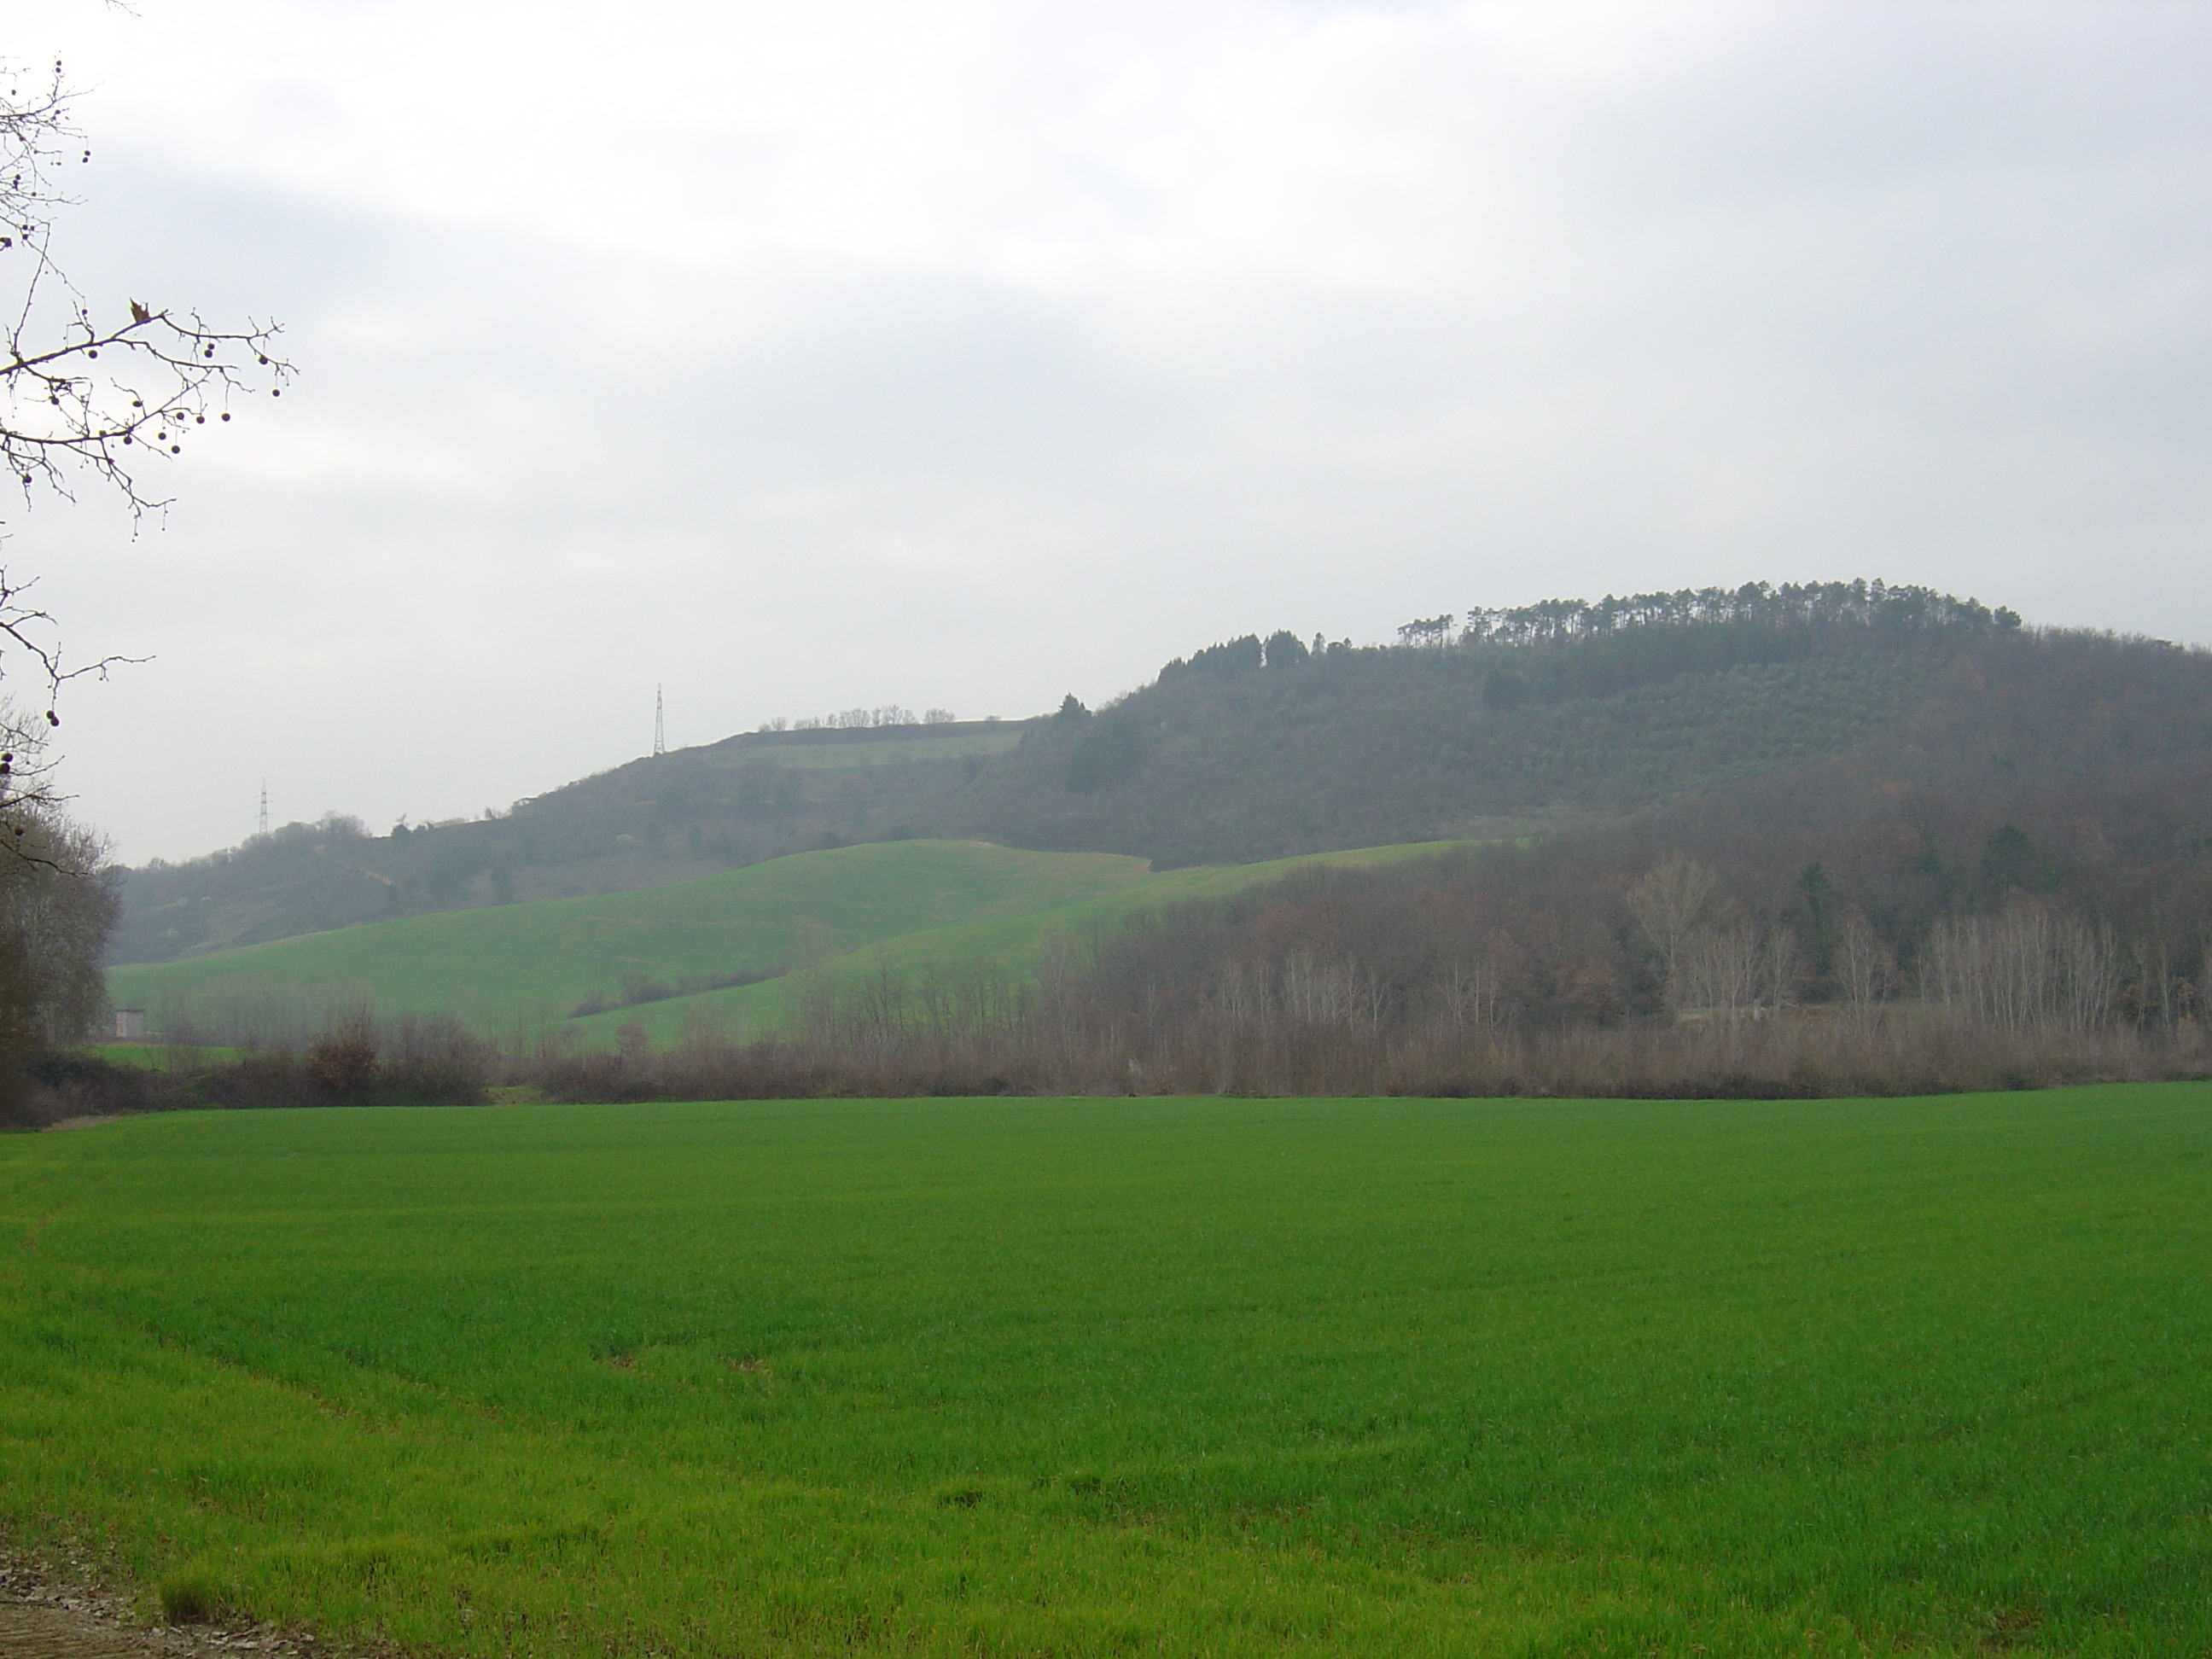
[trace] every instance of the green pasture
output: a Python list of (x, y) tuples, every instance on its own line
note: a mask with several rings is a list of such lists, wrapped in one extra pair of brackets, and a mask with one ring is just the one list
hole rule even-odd
[[(89, 1057), (105, 1060), (112, 1065), (152, 1068), (161, 1067), (171, 1052), (165, 1045), (133, 1041), (111, 1041), (88, 1045), (80, 1051)], [(230, 1058), (230, 1051), (222, 1050), (223, 1058)]]
[(234, 1062), (242, 1057), (244, 1050), (220, 1046), (197, 1046), (186, 1048), (164, 1043), (131, 1041), (105, 1041), (85, 1046), (76, 1052), (112, 1065), (155, 1070), (179, 1069), (194, 1070), (204, 1066)]
[(331, 1008), (365, 1002), (384, 1011), (452, 1013), (490, 1033), (530, 1023), (566, 1022), (588, 1042), (610, 1042), (618, 1026), (635, 1022), (664, 1042), (700, 1021), (736, 1035), (775, 1028), (802, 983), (799, 975), (660, 1000), (568, 1022), (569, 1013), (592, 994), (612, 994), (627, 972), (674, 986), (688, 976), (803, 968), (832, 981), (927, 967), (984, 968), (1020, 977), (1033, 971), (1045, 938), (1054, 931), (1079, 939), (1139, 908), (1222, 893), (1314, 862), (1373, 863), (1439, 851), (1436, 842), (1318, 854), (1238, 866), (1152, 873), (1142, 860), (1106, 854), (1023, 852), (980, 842), (906, 841), (790, 855), (702, 879), (638, 891), (443, 913), (339, 930), (187, 962), (109, 969), (109, 992), (117, 1003), (148, 1007), (157, 1029), (188, 1015), (220, 1029), (228, 1012), (288, 1013), (310, 1026)]
[(563, 1018), (589, 994), (614, 992), (625, 972), (674, 983), (687, 975), (767, 970), (823, 962), (863, 945), (948, 923), (1021, 914), (1126, 888), (1146, 878), (1145, 861), (1114, 854), (1027, 853), (979, 842), (905, 841), (793, 855), (689, 882), (629, 892), (428, 915), (286, 940), (189, 962), (110, 969), (109, 988), (115, 1001), (148, 1007), (157, 1026), (182, 1009), (252, 1008), (265, 1001), (307, 1010), (352, 999), (387, 1010), (453, 1013), (482, 1028)]
[(189, 1114), (0, 1140), (0, 1534), (16, 1547), (86, 1550), (180, 1613), (229, 1608), (421, 1655), (1978, 1655), (2185, 1656), (2212, 1646), (2212, 1091), (2199, 1084), (1884, 1102), (938, 1101)]
[[(1020, 981), (1034, 975), (1047, 939), (1057, 933), (1079, 948), (1094, 933), (1112, 928), (1133, 911), (1224, 895), (1315, 863), (1371, 865), (1437, 853), (1458, 843), (1429, 842), (1304, 855), (1241, 866), (1193, 868), (1152, 873), (1123, 885), (1090, 893), (1050, 908), (984, 915), (872, 941), (826, 959), (811, 983), (836, 986), (889, 974), (901, 980), (934, 971), (999, 973)], [(606, 1046), (620, 1025), (635, 1023), (658, 1043), (670, 1042), (702, 1025), (739, 1038), (781, 1028), (793, 1002), (811, 988), (807, 976), (794, 975), (613, 1011), (574, 1020), (571, 1027), (591, 1046)]]

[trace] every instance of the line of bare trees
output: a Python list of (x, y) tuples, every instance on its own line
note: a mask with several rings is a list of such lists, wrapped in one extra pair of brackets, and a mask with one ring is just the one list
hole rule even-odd
[[(2021, 902), (1993, 915), (1939, 921), (1910, 970), (1856, 911), (1838, 928), (1825, 1000), (1813, 1000), (1812, 957), (1791, 929), (1727, 919), (1640, 935), (1658, 971), (1656, 1006), (1609, 1017), (1552, 1012), (1529, 1000), (1527, 953), (1503, 927), (1474, 934), (1418, 980), (1351, 949), (1331, 953), (1303, 941), (1283, 950), (1218, 953), (1195, 972), (1185, 945), (1192, 917), (1158, 919), (1088, 941), (1054, 939), (1033, 980), (983, 963), (840, 976), (809, 969), (787, 1027), (750, 1040), (701, 1018), (662, 1047), (629, 1027), (610, 1050), (582, 1046), (556, 1027), (501, 1043), (472, 1035), (451, 1020), (342, 1012), (320, 1025), (233, 1030), (246, 1048), (213, 1066), (197, 1048), (173, 1051), (172, 1103), (283, 1104), (994, 1094), (1316, 1094), (1688, 1097), (1890, 1094), (2212, 1075), (2197, 996), (2209, 962), (2121, 939), (2108, 927)], [(1705, 885), (1711, 872), (1668, 860), (1642, 879), (1678, 900)]]
[(847, 730), (951, 725), (957, 723), (958, 716), (951, 709), (933, 707), (920, 714), (902, 705), (892, 704), (872, 708), (856, 707), (821, 716), (804, 716), (794, 720), (779, 717), (763, 721), (758, 730), (763, 732), (830, 729)]
[[(1848, 764), (1764, 775), (1596, 830), (1359, 866), (1326, 866), (1052, 944), (1035, 974), (1013, 979), (987, 965), (853, 975), (796, 951), (790, 1019), (770, 1032), (690, 1026), (681, 1041), (656, 1048), (635, 1028), (611, 1050), (586, 1049), (558, 1025), (527, 1040), (447, 1044), (453, 1085), (433, 1086), (416, 1036), (378, 1036), (380, 1058), (348, 1097), (369, 1099), (401, 1073), (380, 1069), (405, 1054), (416, 1098), (507, 1087), (565, 1099), (931, 1092), (1199, 1092), (1623, 1095), (1898, 1093), (2073, 1080), (2212, 1075), (2212, 773), (2154, 704), (2128, 731), (2135, 767), (2122, 772), (2086, 750), (2059, 778), (2008, 785), (2012, 736), (1920, 723), (1910, 735), (1942, 749), (1956, 781), (1942, 790), (1899, 782), (1889, 749), (1870, 748)], [(226, 1018), (223, 1042), (294, 1059), (263, 1064), (315, 1098), (305, 1060), (343, 1010), (239, 1006)], [(2038, 702), (2080, 693), (2067, 671), (2096, 657), (2087, 644), (2059, 651), (2018, 686), (2021, 739), (2054, 743)], [(2154, 661), (2196, 684), (2197, 663)]]

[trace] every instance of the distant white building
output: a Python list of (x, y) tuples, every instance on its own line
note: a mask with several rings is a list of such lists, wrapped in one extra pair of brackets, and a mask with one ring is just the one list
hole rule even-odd
[(142, 1008), (118, 1008), (114, 1010), (112, 1035), (116, 1039), (132, 1040), (142, 1038), (145, 1033), (145, 1010)]

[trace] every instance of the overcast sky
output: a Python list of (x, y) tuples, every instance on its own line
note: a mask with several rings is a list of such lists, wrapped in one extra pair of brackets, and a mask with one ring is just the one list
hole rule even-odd
[(96, 310), (131, 299), (282, 320), (301, 380), (158, 477), (176, 507), (138, 535), (95, 495), (8, 512), (8, 559), (65, 621), (72, 650), (152, 658), (67, 697), (65, 784), (128, 860), (194, 856), (250, 834), (264, 777), (276, 819), (471, 816), (642, 753), (662, 683), (672, 745), (709, 741), (770, 718), (888, 702), (1014, 716), (1139, 684), (1168, 657), (1251, 629), (1381, 639), (1413, 616), (1608, 591), (1876, 574), (1971, 593), (2043, 621), (2212, 640), (2212, 7), (2141, 4), (1516, 5), (1266, 3), (513, 3), (477, 0), (34, 0), (9, 8), (15, 57), (64, 56), (93, 149), (59, 250)]

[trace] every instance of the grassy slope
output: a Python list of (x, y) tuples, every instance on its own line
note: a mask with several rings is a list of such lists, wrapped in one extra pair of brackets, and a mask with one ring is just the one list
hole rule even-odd
[[(1117, 888), (1086, 895), (1050, 908), (986, 916), (872, 941), (826, 962), (823, 970), (832, 981), (863, 979), (883, 971), (902, 975), (939, 968), (978, 965), (1021, 979), (1034, 972), (1046, 938), (1056, 933), (1080, 940), (1091, 928), (1114, 926), (1132, 911), (1221, 895), (1321, 861), (1336, 865), (1382, 863), (1437, 852), (1455, 843), (1413, 843), (1337, 853), (1310, 854), (1248, 865), (1158, 872)], [(806, 991), (803, 976), (795, 976), (617, 1010), (572, 1022), (586, 1043), (604, 1044), (623, 1024), (635, 1023), (658, 1042), (675, 1039), (696, 1021), (738, 1036), (775, 1030), (782, 1023), (793, 1001)]]
[[(172, 1062), (173, 1050), (167, 1043), (119, 1041), (101, 1041), (85, 1045), (76, 1052), (113, 1065), (156, 1069), (165, 1068)], [(192, 1064), (233, 1062), (242, 1056), (245, 1050), (211, 1045), (195, 1045), (188, 1051)]]
[(563, 1016), (590, 992), (611, 992), (626, 970), (672, 981), (688, 975), (763, 969), (950, 922), (1022, 914), (1124, 888), (1146, 878), (1143, 861), (1117, 855), (1030, 854), (975, 842), (902, 842), (798, 854), (691, 882), (638, 891), (435, 915), (348, 928), (197, 961), (111, 969), (110, 991), (118, 1003), (156, 1008), (179, 1000), (199, 1003), (285, 991), (301, 997), (367, 996), (382, 1006), (449, 1012), (478, 1023)]
[[(161, 1009), (283, 1000), (308, 1016), (339, 1000), (365, 998), (385, 1008), (449, 1012), (487, 1028), (515, 1020), (562, 1018), (589, 994), (612, 992), (625, 971), (673, 983), (686, 975), (813, 964), (838, 977), (944, 963), (985, 963), (1018, 976), (1031, 971), (1044, 936), (1109, 924), (1133, 908), (1218, 893), (1283, 873), (1317, 857), (1333, 862), (1374, 862), (1436, 851), (1434, 843), (1384, 848), (1219, 869), (1148, 873), (1141, 861), (1115, 854), (1027, 853), (975, 842), (901, 842), (794, 855), (701, 880), (641, 891), (434, 915), (331, 932), (191, 962), (110, 969), (109, 987), (118, 1004)], [(586, 1042), (608, 1042), (621, 1024), (634, 1022), (665, 1040), (702, 1018), (727, 1030), (757, 1030), (778, 1023), (798, 983), (796, 977), (658, 1001), (572, 1022)]]
[(2212, 1403), (2212, 1118), (2203, 1085), (1918, 1101), (1707, 1103), (1216, 1101), (882, 1103), (189, 1115), (0, 1142), (0, 1526), (19, 1544), (106, 1537), (118, 1570), (196, 1598), (441, 1654), (1155, 1653), (2176, 1655), (2212, 1646), (2203, 1424)]
[(734, 757), (746, 763), (770, 763), (780, 766), (812, 771), (862, 770), (879, 765), (1005, 753), (1018, 745), (1022, 732), (1018, 728), (940, 738), (913, 738), (878, 742), (811, 746), (798, 744), (733, 750)]

